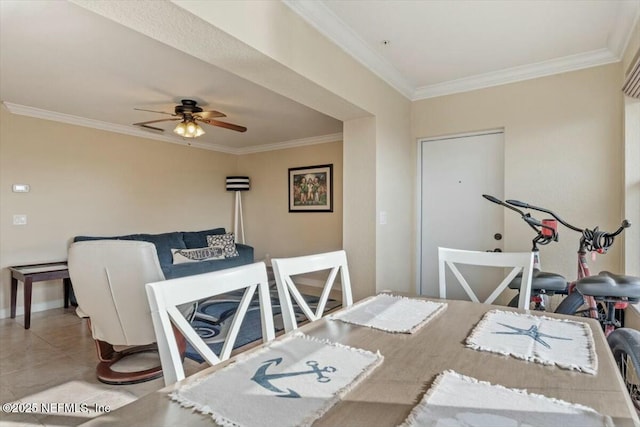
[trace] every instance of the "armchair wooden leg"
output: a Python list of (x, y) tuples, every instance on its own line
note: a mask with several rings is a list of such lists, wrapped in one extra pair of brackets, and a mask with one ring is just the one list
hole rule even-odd
[[(137, 371), (125, 372), (127, 371), (117, 371), (111, 368), (115, 363), (129, 356), (140, 353), (147, 352), (157, 352), (157, 347), (154, 343), (150, 345), (133, 347), (120, 351), (114, 351), (110, 360), (101, 360), (98, 364), (96, 369), (98, 380), (107, 384), (120, 385), (133, 384), (153, 380), (162, 377), (162, 369), (161, 365), (155, 366), (151, 368)], [(111, 344), (101, 342), (109, 346)], [(98, 349), (101, 344), (97, 344)], [(101, 341), (95, 340), (99, 343)]]
[(93, 341), (95, 341), (97, 353), (98, 357), (101, 362), (109, 362), (113, 360), (116, 352), (111, 344), (97, 339)]
[[(98, 380), (106, 384), (119, 385), (133, 384), (148, 381), (162, 377), (162, 369), (161, 365), (155, 366), (151, 368), (138, 371), (129, 372), (112, 370), (112, 366), (125, 357), (144, 352), (157, 352), (157, 345), (153, 344), (128, 348), (122, 351), (116, 351), (112, 344), (106, 342), (101, 340), (95, 339), (97, 353), (99, 362), (96, 368), (96, 372)], [(91, 329), (91, 323), (89, 318), (87, 324), (90, 331)]]
[[(97, 376), (98, 380), (106, 384), (119, 385), (133, 384), (148, 381), (162, 377), (162, 369), (161, 365), (156, 366), (148, 369), (129, 372), (112, 370), (112, 367), (115, 363), (128, 356), (144, 352), (158, 352), (157, 345), (153, 344), (131, 347), (121, 351), (116, 351), (112, 344), (106, 342), (101, 340), (95, 339), (97, 353), (99, 362), (96, 368)], [(185, 339), (178, 329), (174, 327), (174, 333), (180, 353), (184, 359), (187, 344)], [(90, 319), (88, 319), (87, 325), (91, 331)]]

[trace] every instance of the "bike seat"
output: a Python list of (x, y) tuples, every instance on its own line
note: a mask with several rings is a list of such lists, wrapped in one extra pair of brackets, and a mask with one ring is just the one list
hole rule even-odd
[[(550, 291), (562, 291), (566, 289), (567, 285), (566, 279), (561, 275), (553, 273), (540, 271), (541, 270), (534, 269), (532, 273), (532, 291), (537, 291), (541, 290)], [(518, 273), (514, 279), (508, 285), (509, 288), (519, 290), (520, 288), (522, 277), (522, 273)]]
[(602, 271), (597, 275), (586, 277), (576, 282), (576, 287), (582, 295), (597, 297), (613, 297), (615, 298), (626, 297), (630, 300), (636, 300), (640, 299), (640, 278), (638, 277), (613, 274), (607, 271)]

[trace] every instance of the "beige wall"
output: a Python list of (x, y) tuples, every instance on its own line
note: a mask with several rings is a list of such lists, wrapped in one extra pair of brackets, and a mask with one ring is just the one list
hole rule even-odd
[[(281, 2), (271, 1), (161, 2), (151, 10), (142, 2), (95, 2), (84, 0), (74, 0), (75, 3), (155, 39), (340, 120), (344, 122), (344, 201), (343, 245), (350, 255), (350, 270), (355, 296), (371, 295), (376, 290), (389, 289), (408, 291), (415, 289), (414, 282), (414, 163), (410, 124), (411, 102), (321, 34)], [(389, 220), (386, 225), (375, 225), (380, 211), (387, 212)], [(359, 174), (360, 178), (352, 181), (346, 174)], [(169, 15), (171, 25), (165, 25)], [(186, 34), (181, 28), (191, 28)], [(399, 180), (401, 185), (391, 185)]]
[[(232, 199), (224, 188), (225, 176), (236, 171), (236, 156), (182, 146), (12, 114), (1, 108), (0, 157), (0, 314), (9, 307), (9, 273), (6, 267), (12, 265), (66, 259), (67, 245), (72, 237), (79, 234), (98, 235), (114, 235), (141, 232), (153, 233), (180, 230), (192, 230), (231, 225)], [(33, 302), (43, 309), (61, 303), (62, 285), (39, 283), (34, 286)], [(12, 226), (13, 214), (27, 214), (27, 226)], [(30, 184), (30, 193), (12, 193), (12, 184)], [(23, 295), (20, 285), (19, 299)]]
[[(626, 274), (640, 276), (640, 99), (636, 99), (625, 96), (624, 101), (624, 130), (625, 152), (624, 156), (625, 168), (625, 202), (624, 207), (625, 217), (629, 219), (633, 225), (625, 234), (625, 254), (624, 265)], [(622, 63), (622, 79), (626, 78), (626, 74), (632, 65), (632, 61), (640, 55), (640, 20), (638, 20), (624, 55)]]
[[(227, 175), (247, 172), (253, 179), (253, 188), (245, 197), (247, 243), (254, 245), (257, 257), (269, 250), (275, 256), (342, 248), (342, 166), (340, 142), (249, 155), (242, 157), (12, 114), (1, 107), (0, 123), (0, 318), (9, 316), (9, 266), (66, 259), (68, 242), (75, 235), (114, 235), (134, 233), (156, 233), (180, 230), (198, 230), (220, 226), (232, 229), (234, 196), (225, 190), (224, 182)], [(288, 214), (286, 197), (287, 167), (311, 164), (315, 161), (334, 164), (334, 214)], [(62, 285), (58, 282), (45, 282), (34, 285), (33, 312), (62, 305)], [(31, 192), (24, 194), (11, 192), (11, 184), (30, 184)], [(27, 226), (12, 226), (13, 214), (27, 214)], [(22, 286), (19, 286), (18, 313), (22, 311)], [(292, 246), (283, 245), (282, 241), (296, 241)], [(268, 217), (267, 228), (262, 213)]]
[[(376, 195), (376, 175), (374, 166), (376, 162), (375, 138), (375, 118), (369, 117), (350, 121), (344, 123), (344, 139), (350, 143), (344, 145), (345, 158), (351, 159), (350, 166), (344, 169), (344, 212), (343, 235), (344, 246), (349, 258), (351, 280), (355, 301), (376, 293), (376, 272), (375, 268), (376, 242)], [(353, 166), (353, 159), (359, 159), (357, 168)], [(353, 259), (361, 261), (353, 263)]]
[[(598, 225), (608, 231), (617, 227), (622, 218), (622, 140), (620, 76), (620, 63), (613, 64), (470, 92), (415, 102), (413, 106), (413, 133), (415, 138), (435, 136), (498, 128), (505, 128), (505, 196), (548, 207), (576, 225), (592, 227)], [(575, 278), (578, 234), (561, 228), (560, 242), (540, 249), (544, 270), (559, 272), (569, 278)], [(531, 231), (517, 215), (505, 214), (505, 249), (530, 251)], [(617, 245), (605, 256), (600, 256), (592, 266), (595, 272), (606, 269), (620, 272), (622, 245)]]
[[(256, 259), (263, 259), (267, 253), (271, 258), (303, 255), (342, 249), (342, 141), (243, 155), (238, 157), (238, 174), (250, 176), (251, 182), (251, 191), (242, 194), (243, 214), (245, 225), (246, 241), (254, 247)], [(333, 212), (288, 213), (288, 168), (325, 164), (333, 164)]]
[[(319, 33), (280, 1), (161, 2), (151, 10), (142, 2), (96, 2), (74, 0), (83, 6), (158, 40), (327, 114), (344, 121), (343, 161), (344, 165), (343, 246), (350, 254), (350, 266), (356, 298), (384, 289), (414, 291), (415, 269), (415, 138), (502, 127), (506, 130), (507, 194), (549, 203), (577, 222), (585, 219), (583, 213), (589, 212), (589, 221), (609, 228), (620, 219), (622, 175), (620, 68), (619, 64), (412, 103)], [(566, 238), (548, 254), (548, 266), (573, 275), (575, 240)], [(515, 217), (507, 220), (507, 247), (528, 246), (529, 235)], [(541, 168), (533, 168), (531, 160), (544, 151), (556, 155)], [(620, 255), (615, 251), (605, 258), (604, 264), (619, 267)], [(385, 226), (377, 223), (380, 211), (386, 211), (389, 221)], [(584, 188), (596, 196), (584, 197)], [(171, 16), (171, 25), (166, 25), (166, 16)], [(187, 34), (181, 28), (191, 28)]]
[[(186, 49), (203, 59), (317, 110), (344, 121), (344, 204), (343, 245), (350, 255), (350, 270), (356, 299), (384, 289), (390, 289), (407, 292), (415, 289), (413, 232), (414, 216), (414, 164), (410, 124), (411, 102), (321, 34), (280, 1), (243, 1), (189, 2), (175, 1), (181, 6), (234, 38), (228, 42), (242, 42), (245, 46), (234, 45), (234, 49), (243, 51), (243, 56), (252, 60), (229, 61), (229, 55), (214, 57), (208, 51), (194, 52), (193, 43), (182, 43), (175, 37), (167, 42), (180, 49)], [(118, 20), (151, 36), (158, 32), (123, 15), (109, 11), (109, 16), (118, 16)], [(387, 212), (388, 222), (385, 226), (378, 224), (377, 219), (380, 211)], [(105, 6), (92, 3), (89, 7)], [(345, 109), (345, 103), (353, 107)]]

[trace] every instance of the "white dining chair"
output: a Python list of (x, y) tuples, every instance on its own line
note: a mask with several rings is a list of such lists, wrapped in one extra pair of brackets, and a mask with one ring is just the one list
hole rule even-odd
[[(331, 291), (339, 271), (342, 293), (342, 307), (353, 305), (353, 300), (346, 254), (344, 250), (289, 258), (272, 258), (272, 264), (280, 301), (284, 326), (286, 333), (298, 327), (294, 308), (291, 297), (292, 296), (309, 321), (313, 321), (321, 318), (324, 311)], [(320, 298), (314, 311), (309, 305), (300, 292), (292, 276), (320, 271), (330, 270), (328, 277), (323, 286)]]
[(530, 302), (532, 273), (533, 269), (533, 252), (520, 253), (512, 252), (489, 252), (462, 250), (438, 247), (439, 261), (439, 294), (440, 298), (446, 299), (447, 292), (446, 273), (446, 265), (448, 267), (471, 300), (475, 302), (481, 302), (476, 294), (455, 264), (495, 267), (512, 267), (511, 271), (507, 274), (506, 278), (495, 287), (490, 295), (482, 302), (488, 304), (493, 303), (518, 273), (522, 271), (522, 279), (519, 294), (518, 307), (528, 309)]
[[(214, 365), (229, 358), (250, 303), (257, 290), (259, 297), (263, 343), (275, 339), (272, 311), (266, 267), (263, 262), (259, 262), (209, 273), (150, 283), (146, 287), (150, 308), (166, 385), (172, 384), (185, 378), (182, 360), (174, 335), (174, 326), (209, 364)], [(219, 355), (214, 353), (193, 328), (187, 319), (180, 312), (180, 306), (214, 296), (244, 289), (244, 294), (239, 304)]]

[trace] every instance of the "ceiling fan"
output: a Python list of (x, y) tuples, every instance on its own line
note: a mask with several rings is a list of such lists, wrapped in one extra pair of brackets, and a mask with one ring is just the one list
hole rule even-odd
[(146, 129), (163, 132), (165, 131), (160, 128), (149, 125), (151, 124), (166, 121), (180, 121), (173, 132), (185, 138), (195, 138), (202, 135), (206, 132), (199, 126), (199, 122), (240, 132), (244, 132), (248, 129), (245, 127), (213, 119), (226, 116), (225, 114), (217, 111), (205, 111), (197, 105), (197, 101), (186, 99), (182, 99), (180, 105), (175, 106), (174, 113), (135, 108), (135, 110), (169, 115), (173, 117), (136, 123), (132, 124)]

